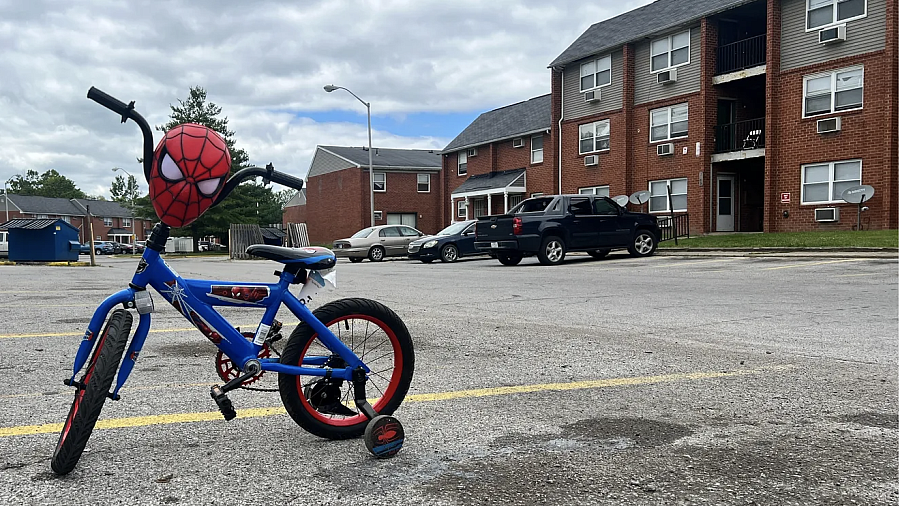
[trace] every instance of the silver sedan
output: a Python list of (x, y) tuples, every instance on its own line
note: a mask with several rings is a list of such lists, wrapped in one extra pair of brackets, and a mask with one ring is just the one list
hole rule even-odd
[(407, 256), (407, 248), (410, 242), (424, 236), (422, 232), (412, 227), (405, 225), (382, 225), (363, 229), (354, 234), (350, 238), (337, 240), (333, 244), (333, 251), (337, 257), (347, 257), (352, 262), (360, 262), (366, 258), (374, 262), (378, 262), (389, 256)]

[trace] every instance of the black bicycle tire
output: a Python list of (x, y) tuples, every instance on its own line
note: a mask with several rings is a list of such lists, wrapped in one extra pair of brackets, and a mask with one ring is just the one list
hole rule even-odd
[[(376, 318), (387, 325), (396, 337), (402, 358), (401, 373), (393, 394), (378, 412), (383, 415), (390, 415), (399, 407), (409, 389), (414, 369), (414, 354), (412, 340), (404, 323), (392, 310), (380, 303), (368, 299), (350, 298), (331, 302), (315, 310), (314, 315), (326, 325), (344, 316), (363, 315)], [(279, 391), (286, 410), (293, 420), (304, 429), (314, 435), (328, 439), (344, 439), (355, 438), (363, 435), (368, 419), (351, 425), (341, 426), (324, 423), (311, 414), (301, 398), (305, 394), (298, 387), (297, 376), (285, 373), (279, 373)], [(304, 323), (295, 328), (281, 357), (281, 363), (295, 365), (299, 363), (308, 343), (317, 336), (311, 327)]]
[(100, 337), (82, 380), (83, 388), (76, 390), (75, 398), (63, 426), (58, 443), (51, 459), (51, 468), (57, 475), (66, 475), (74, 469), (84, 451), (106, 399), (130, 333), (133, 318), (130, 313), (121, 308), (112, 313)]

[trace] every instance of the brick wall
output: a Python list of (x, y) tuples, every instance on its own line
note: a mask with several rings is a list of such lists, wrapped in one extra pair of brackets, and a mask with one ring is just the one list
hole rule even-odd
[(306, 214), (307, 210), (307, 205), (299, 205), (297, 206), (286, 207), (284, 210), (282, 222), (285, 226), (289, 223), (307, 223), (307, 218)]
[[(770, 135), (777, 147), (777, 166), (771, 167), (771, 209), (768, 231), (833, 230), (850, 230), (856, 223), (856, 204), (800, 204), (801, 179), (801, 165), (819, 162), (830, 162), (853, 159), (862, 159), (862, 184), (872, 185), (877, 192), (866, 205), (871, 209), (862, 216), (869, 228), (878, 229), (896, 226), (897, 204), (895, 189), (896, 183), (896, 143), (892, 144), (885, 132), (897, 128), (887, 122), (896, 99), (881, 100), (893, 94), (887, 92), (892, 83), (891, 63), (883, 50), (858, 57), (843, 58), (782, 73), (779, 77), (779, 94), (776, 103), (779, 119)], [(864, 65), (864, 89), (863, 106), (861, 110), (822, 115), (810, 118), (802, 118), (804, 75), (839, 69), (856, 65)], [(813, 210), (820, 207), (841, 207), (840, 221), (836, 223), (816, 223)], [(840, 115), (842, 124), (840, 133), (816, 134), (816, 120)], [(781, 204), (780, 192), (792, 192), (790, 204)], [(784, 210), (789, 212), (789, 218), (782, 217)]]
[[(562, 168), (563, 166), (562, 193), (577, 193), (579, 188), (604, 185), (609, 185), (611, 196), (627, 193), (626, 164), (627, 158), (625, 116), (622, 109), (594, 116), (585, 117), (563, 123)], [(579, 125), (607, 119), (610, 123), (610, 150), (592, 153), (598, 156), (598, 164), (594, 166), (584, 167), (584, 159), (587, 154), (579, 154)]]

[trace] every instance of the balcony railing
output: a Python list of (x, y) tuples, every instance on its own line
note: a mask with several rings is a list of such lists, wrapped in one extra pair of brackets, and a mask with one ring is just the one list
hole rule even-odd
[(716, 74), (718, 75), (741, 70), (765, 64), (766, 62), (766, 36), (764, 34), (721, 46), (717, 48), (717, 57)]
[(719, 125), (715, 126), (715, 153), (721, 153), (751, 149), (755, 149), (764, 147), (765, 132), (765, 118), (758, 118), (750, 120), (727, 124)]

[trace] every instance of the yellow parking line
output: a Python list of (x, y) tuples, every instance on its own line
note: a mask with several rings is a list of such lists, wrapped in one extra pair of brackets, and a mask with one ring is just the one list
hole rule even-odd
[(816, 262), (808, 262), (783, 266), (766, 268), (761, 270), (775, 270), (782, 269), (803, 267), (820, 265), (837, 263), (856, 262), (866, 260), (864, 259), (843, 259), (839, 260)]
[[(644, 385), (660, 383), (723, 378), (761, 374), (792, 369), (794, 365), (781, 365), (746, 370), (682, 373), (652, 376), (619, 378), (561, 383), (551, 383), (500, 387), (411, 395), (406, 397), (406, 403), (428, 402), (552, 391), (563, 391)], [(96, 425), (96, 429), (108, 429), (220, 420), (222, 415), (216, 410), (206, 412), (181, 413), (99, 420)], [(0, 437), (57, 433), (62, 430), (62, 423), (51, 423), (0, 428)], [(239, 418), (257, 418), (285, 414), (284, 407), (253, 408), (236, 411)]]
[[(0, 334), (0, 339), (7, 338), (22, 338), (45, 337), (83, 336), (83, 332), (71, 333), (55, 333), (33, 334)], [(195, 330), (197, 329), (194, 327), (185, 327), (187, 328), (165, 329), (152, 329), (148, 332), (153, 333), (185, 332)], [(300, 322), (290, 322), (288, 323), (283, 323), (283, 327), (297, 326)], [(259, 323), (240, 324), (236, 325), (238, 327), (248, 327), (255, 326)], [(89, 319), (84, 322), (88, 323)]]

